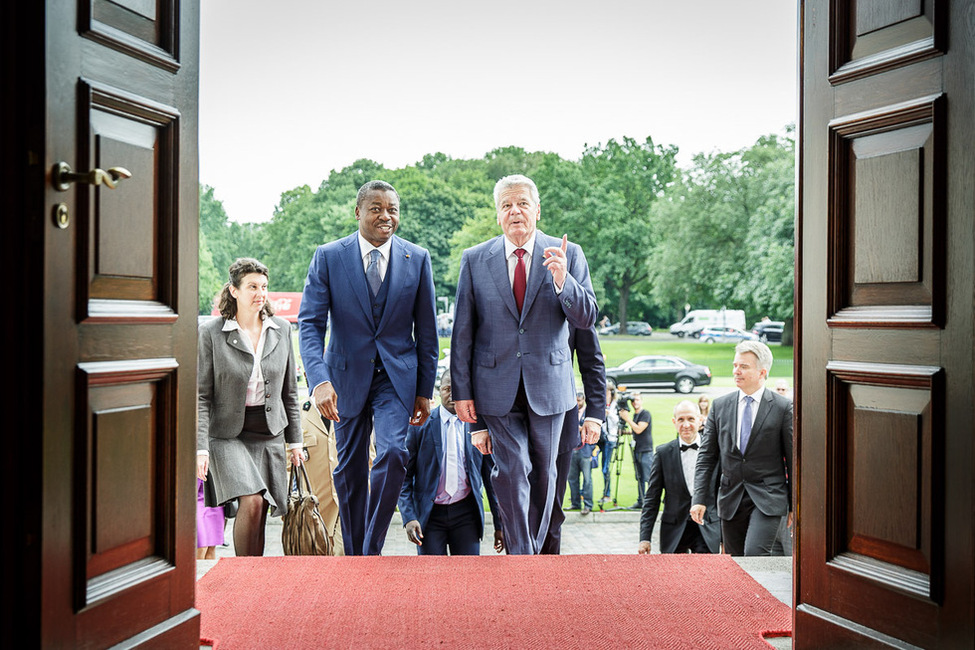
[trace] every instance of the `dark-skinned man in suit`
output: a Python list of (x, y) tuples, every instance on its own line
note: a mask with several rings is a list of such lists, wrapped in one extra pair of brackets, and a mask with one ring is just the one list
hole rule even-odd
[[(485, 517), (481, 491), (483, 486), (488, 498), (494, 522), (494, 548), (499, 553), (504, 550), (503, 535), (497, 502), (491, 482), (492, 460), (484, 457), (470, 444), (469, 425), (457, 420), (449, 370), (442, 374), (439, 388), (441, 403), (422, 426), (411, 428), (407, 435), (408, 456), (405, 479), (400, 493), (399, 506), (408, 540), (417, 545), (419, 555), (461, 555), (479, 555)], [(452, 471), (451, 464), (458, 469)]]

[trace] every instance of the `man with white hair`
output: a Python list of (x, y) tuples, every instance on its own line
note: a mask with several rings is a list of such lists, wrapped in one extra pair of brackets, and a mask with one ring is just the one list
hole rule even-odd
[(722, 535), (725, 551), (734, 556), (770, 555), (783, 516), (792, 525), (792, 485), (793, 411), (791, 401), (763, 387), (772, 363), (772, 354), (767, 345), (754, 341), (743, 341), (737, 346), (733, 364), (733, 377), (738, 390), (715, 399), (704, 428), (695, 472), (695, 496), (690, 513), (695, 522), (703, 523), (706, 507), (705, 485), (708, 475), (717, 466), (720, 474), (717, 510), (722, 523)]
[(541, 215), (539, 193), (534, 182), (523, 175), (503, 177), (495, 186), (494, 198), (502, 234), (463, 252), (458, 280), (451, 345), (451, 371), (457, 416), (471, 425), (471, 440), (482, 454), (493, 454), (496, 465), (493, 481), (502, 514), (506, 546), (511, 554), (538, 554), (549, 531), (557, 484), (556, 460), (564, 416), (575, 404), (574, 374), (568, 327), (585, 330), (594, 325), (598, 311), (585, 257), (579, 245), (541, 233), (535, 226)]

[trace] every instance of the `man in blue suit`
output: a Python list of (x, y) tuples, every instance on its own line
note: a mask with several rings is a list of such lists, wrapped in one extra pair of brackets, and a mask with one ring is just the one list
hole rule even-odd
[[(310, 264), (298, 317), (300, 350), (314, 406), (323, 417), (334, 421), (338, 462), (333, 474), (338, 495), (346, 555), (379, 555), (396, 505), (406, 470), (406, 436), (409, 425), (421, 426), (428, 418), (433, 394), (438, 350), (435, 298), (429, 251), (393, 235), (400, 223), (399, 196), (392, 186), (382, 181), (370, 181), (358, 190), (355, 212), (359, 225), (357, 233), (318, 247)], [(370, 471), (369, 460), (370, 436), (374, 430), (376, 455)], [(323, 344), (329, 332), (327, 350)]]
[(451, 388), (450, 375), (448, 370), (442, 374), (439, 390), (442, 402), (423, 426), (410, 429), (407, 435), (408, 463), (399, 501), (399, 508), (409, 541), (416, 544), (419, 555), (448, 555), (471, 555), (479, 555), (484, 531), (484, 509), (481, 491), (482, 485), (487, 493), (494, 524), (494, 548), (499, 553), (504, 550), (503, 536), (497, 503), (491, 481), (492, 461), (473, 448), (469, 434), (469, 425), (457, 419)]
[(556, 489), (556, 455), (564, 416), (575, 404), (574, 373), (568, 339), (568, 326), (586, 330), (594, 324), (597, 310), (585, 257), (580, 247), (549, 236), (535, 229), (541, 212), (537, 187), (530, 178), (519, 175), (501, 178), (493, 191), (502, 235), (464, 251), (459, 275), (451, 347), (451, 372), (457, 413), (461, 420), (472, 424), (472, 442), (482, 453), (495, 455), (494, 483), (504, 524), (506, 546), (511, 554), (538, 554), (548, 530)]

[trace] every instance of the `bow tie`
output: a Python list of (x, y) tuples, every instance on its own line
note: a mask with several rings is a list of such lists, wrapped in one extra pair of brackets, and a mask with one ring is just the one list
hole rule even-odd
[(681, 452), (685, 451), (689, 449), (695, 449), (695, 450), (699, 449), (699, 445), (696, 443), (693, 443), (689, 444), (681, 444), (680, 446), (680, 450)]

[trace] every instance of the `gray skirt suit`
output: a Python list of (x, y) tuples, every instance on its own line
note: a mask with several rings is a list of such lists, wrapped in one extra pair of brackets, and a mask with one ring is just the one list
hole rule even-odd
[(271, 516), (282, 516), (287, 510), (288, 484), (286, 444), (302, 442), (297, 385), (297, 370), (291, 338), (291, 325), (281, 318), (272, 317), (275, 327), (267, 327), (261, 365), (265, 386), (265, 404), (258, 407), (245, 405), (248, 382), (253, 371), (254, 355), (238, 329), (224, 331), (225, 318), (215, 318), (200, 327), (198, 353), (198, 450), (209, 451), (210, 487), (219, 505), (244, 495), (261, 494), (269, 502)]

